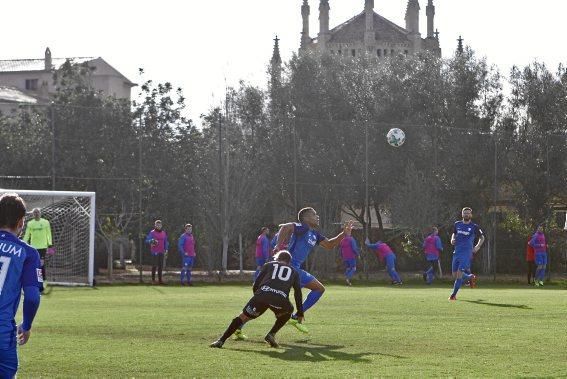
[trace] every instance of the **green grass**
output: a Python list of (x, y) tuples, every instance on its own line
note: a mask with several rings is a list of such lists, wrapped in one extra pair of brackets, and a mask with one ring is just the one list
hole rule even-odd
[(339, 377), (567, 377), (567, 291), (558, 287), (541, 289), (506, 286), (461, 290), (458, 302), (448, 303), (449, 283), (429, 288), (419, 284), (396, 288), (381, 286), (361, 286), (349, 288), (330, 284), (325, 295), (306, 316), (311, 335), (307, 338), (288, 325), (277, 336), (283, 348), (269, 349), (262, 338), (275, 319), (270, 312), (249, 324), (245, 330), (250, 340), (243, 342), (228, 341), (223, 349), (211, 349), (207, 345), (218, 337), (252, 294), (246, 285), (206, 285), (194, 287), (108, 286), (95, 289), (77, 288), (55, 288), (51, 294), (43, 298), (29, 344), (20, 349), (20, 377), (116, 377), (120, 378), (159, 377)]

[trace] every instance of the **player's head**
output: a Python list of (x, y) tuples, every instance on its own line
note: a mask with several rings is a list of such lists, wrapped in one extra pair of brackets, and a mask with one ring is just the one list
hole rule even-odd
[(290, 253), (286, 250), (280, 250), (274, 257), (274, 259), (279, 262), (287, 264), (290, 264), (292, 258)]
[(26, 215), (26, 206), (24, 200), (15, 193), (8, 193), (0, 196), (0, 228), (15, 232), (15, 234), (19, 234), (23, 228), (25, 215)]
[(41, 217), (41, 212), (40, 208), (34, 208), (32, 211), (33, 216), (35, 220), (39, 220)]
[(189, 223), (185, 225), (184, 229), (186, 233), (192, 233), (192, 224), (189, 224)]
[(537, 231), (541, 233), (544, 231), (544, 224), (539, 224), (537, 228)]
[(470, 221), (472, 218), (472, 208), (468, 207), (466, 207), (462, 209), (462, 217), (464, 221)]
[(156, 230), (161, 230), (163, 225), (162, 226), (162, 222), (161, 220), (157, 220), (154, 222), (154, 226)]
[(265, 227), (262, 227), (261, 230), (261, 234), (263, 234), (267, 236), (268, 235), (270, 231), (269, 228)]
[(307, 207), (302, 209), (298, 212), (298, 220), (300, 223), (304, 223), (310, 226), (311, 227), (318, 227), (319, 225), (319, 217), (313, 207)]
[(432, 229), (432, 234), (434, 235), (438, 235), (439, 229), (438, 231), (438, 227), (434, 226), (430, 229)]

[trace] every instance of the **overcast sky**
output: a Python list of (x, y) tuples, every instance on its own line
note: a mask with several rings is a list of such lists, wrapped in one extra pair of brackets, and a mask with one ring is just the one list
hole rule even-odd
[[(88, 2), (72, 0), (19, 0), (3, 2), (0, 26), (0, 59), (41, 58), (46, 46), (50, 47), (54, 57), (100, 56), (133, 81), (140, 82), (137, 72), (138, 67), (144, 67), (147, 77), (157, 81), (169, 81), (185, 90), (192, 117), (199, 123), (198, 116), (219, 103), (226, 83), (234, 84), (243, 79), (262, 86), (267, 81), (266, 66), (271, 56), (274, 35), (278, 34), (281, 39), (282, 58), (287, 59), (298, 49), (301, 29), (300, 0), (95, 0)], [(506, 75), (513, 64), (523, 65), (537, 59), (555, 68), (559, 62), (567, 62), (567, 23), (564, 19), (567, 12), (567, 0), (434, 0), (436, 7), (435, 27), (439, 29), (443, 56), (450, 56), (454, 52), (459, 34), (481, 55), (500, 67)], [(365, 0), (331, 0), (331, 28), (345, 21), (363, 10)], [(375, 0), (375, 11), (401, 26), (405, 26), (404, 17), (407, 0)], [(318, 0), (311, 0), (311, 37), (318, 33)], [(426, 19), (425, 12), (426, 0), (420, 0), (421, 10), (420, 19), (421, 33), (425, 35)]]

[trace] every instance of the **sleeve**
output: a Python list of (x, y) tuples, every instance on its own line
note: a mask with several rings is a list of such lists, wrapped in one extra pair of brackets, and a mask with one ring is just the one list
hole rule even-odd
[(453, 234), (455, 234), (456, 236), (457, 232), (457, 223), (455, 223), (453, 227)]
[(360, 251), (356, 241), (353, 237), (351, 240), (351, 246), (353, 250), (356, 254), (356, 255), (360, 255)]
[(23, 310), (23, 321), (21, 326), (24, 331), (28, 331), (32, 328), (32, 324), (40, 304), (40, 291), (38, 287), (32, 286), (28, 286), (23, 288), (24, 293)]
[(263, 266), (260, 273), (254, 282), (253, 287), (253, 293), (255, 293), (258, 289), (264, 278), (267, 274), (268, 270), (272, 266), (267, 264)]
[(22, 288), (31, 287), (42, 288), (43, 284), (43, 281), (41, 268), (39, 254), (36, 249), (30, 249), (26, 250), (26, 254), (27, 253), (22, 270), (21, 284)]
[(180, 255), (184, 255), (185, 251), (184, 250), (185, 239), (186, 239), (185, 233), (183, 233), (180, 237), (178, 241), (178, 246), (177, 244), (178, 250)]
[(366, 246), (371, 249), (376, 250), (378, 249), (379, 243), (366, 243)]
[(269, 259), (270, 255), (270, 244), (269, 240), (267, 236), (265, 236), (262, 241), (262, 252), (263, 256), (265, 259)]
[(145, 239), (145, 243), (149, 244), (152, 241), (153, 237), (151, 230), (147, 235)]
[(320, 243), (321, 242), (327, 239), (327, 238), (318, 232), (316, 232), (316, 236), (317, 240), (316, 239), (316, 244), (319, 245)]
[(303, 306), (302, 289), (301, 291), (300, 279), (299, 275), (296, 270), (295, 272), (293, 286), (294, 291), (294, 295), (296, 306), (297, 311), (296, 312), (297, 316), (302, 317), (304, 316)]
[(52, 242), (52, 233), (50, 223), (47, 219), (46, 221), (46, 234), (47, 239), (48, 247), (52, 247), (53, 243)]
[(29, 244), (30, 242), (31, 236), (31, 232), (28, 223), (28, 227), (27, 225), (24, 236), (23, 241)]
[(538, 247), (537, 239), (537, 235), (535, 233), (531, 238), (529, 244), (530, 246), (534, 248)]
[(436, 238), (436, 246), (438, 250), (442, 251), (443, 249), (443, 245), (440, 237), (438, 235)]
[(476, 229), (475, 231), (478, 238), (482, 237), (483, 235), (484, 237), (484, 233), (480, 226), (475, 224), (475, 229)]

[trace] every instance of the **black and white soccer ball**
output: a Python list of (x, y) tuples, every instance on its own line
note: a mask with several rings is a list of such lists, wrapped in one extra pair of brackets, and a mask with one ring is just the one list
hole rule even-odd
[(394, 147), (398, 147), (402, 146), (405, 142), (406, 138), (404, 131), (398, 128), (392, 128), (387, 134), (387, 140), (388, 144)]

